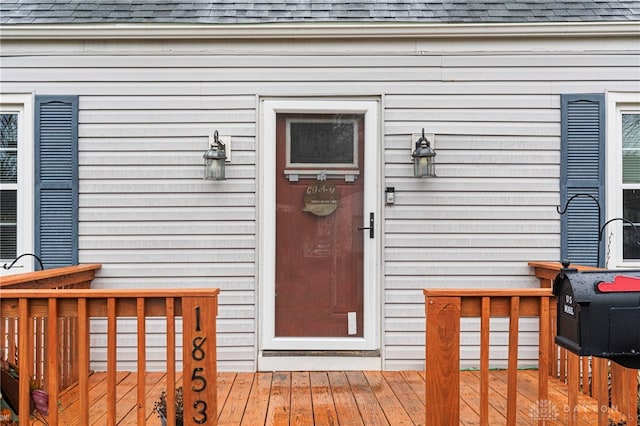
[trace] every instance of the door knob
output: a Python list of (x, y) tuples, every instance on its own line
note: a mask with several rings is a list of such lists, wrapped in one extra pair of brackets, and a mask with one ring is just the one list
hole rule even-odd
[(372, 239), (374, 238), (374, 213), (372, 212), (370, 212), (369, 217), (369, 227), (360, 227), (356, 229), (361, 230), (369, 230), (369, 238)]

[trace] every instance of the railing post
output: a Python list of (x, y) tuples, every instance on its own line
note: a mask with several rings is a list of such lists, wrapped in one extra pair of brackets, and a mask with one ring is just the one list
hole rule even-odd
[(183, 326), (183, 400), (185, 422), (210, 425), (217, 425), (217, 394), (216, 377), (217, 373), (216, 358), (216, 331), (217, 297), (183, 297), (182, 302)]
[(460, 345), (460, 324), (461, 302), (460, 297), (427, 297), (425, 301), (426, 317), (426, 344), (425, 367), (426, 405), (425, 403), (426, 424), (435, 426), (459, 424), (460, 408), (459, 396), (460, 392), (460, 375), (459, 371)]

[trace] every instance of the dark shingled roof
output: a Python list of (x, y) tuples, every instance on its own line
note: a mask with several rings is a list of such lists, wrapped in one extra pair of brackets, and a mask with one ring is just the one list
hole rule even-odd
[(293, 0), (275, 1), (253, 0), (168, 0), (0, 0), (0, 24), (70, 24), (93, 23), (164, 23), (187, 24), (237, 24), (287, 22), (354, 22), (358, 21), (381, 22), (466, 23), (586, 22), (631, 21), (640, 21), (640, 0), (517, 0), (502, 1), (494, 0), (408, 0), (388, 1), (366, 0)]

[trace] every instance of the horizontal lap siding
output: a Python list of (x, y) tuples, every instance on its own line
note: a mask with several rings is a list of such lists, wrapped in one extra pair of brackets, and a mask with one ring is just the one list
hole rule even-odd
[[(104, 270), (96, 285), (103, 287), (218, 287), (222, 290), (219, 299), (218, 341), (220, 369), (250, 370), (254, 368), (256, 326), (254, 306), (256, 302), (255, 279), (256, 212), (255, 201), (255, 101), (253, 96), (152, 96), (104, 95), (97, 94), (82, 96), (80, 116), (80, 258), (82, 262), (101, 262)], [(211, 182), (202, 180), (202, 154), (208, 146), (208, 137), (215, 131), (233, 137), (233, 167), (228, 168), (226, 182)], [(164, 337), (162, 324), (147, 328), (149, 351), (147, 358), (152, 366), (161, 369), (163, 360), (162, 341)], [(124, 350), (118, 361), (124, 366), (135, 361), (135, 351)], [(130, 78), (138, 71), (120, 70)], [(96, 360), (102, 351), (94, 347)]]
[[(636, 53), (632, 55), (451, 55), (442, 57), (442, 80), (451, 84), (417, 83), (414, 94), (388, 91), (385, 100), (385, 186), (395, 188), (396, 204), (386, 208), (385, 251), (384, 325), (386, 369), (424, 368), (424, 288), (485, 287), (536, 287), (540, 285), (526, 262), (533, 260), (559, 261), (560, 227), (557, 211), (560, 165), (560, 101), (558, 93), (637, 89), (640, 62)], [(419, 133), (422, 128), (436, 135), (436, 180), (419, 180), (411, 177), (410, 158), (410, 133)], [(478, 367), (479, 349), (477, 320), (462, 320), (461, 367)], [(537, 364), (537, 320), (522, 320), (520, 338), (520, 366)], [(503, 322), (492, 322), (492, 367), (506, 367), (507, 339)], [(428, 88), (436, 87), (430, 94)]]
[[(383, 185), (396, 187), (396, 205), (384, 207), (382, 310), (385, 369), (423, 368), (424, 356), (424, 287), (535, 287), (539, 284), (526, 264), (531, 260), (558, 260), (560, 246), (558, 204), (560, 165), (560, 93), (638, 89), (637, 45), (625, 53), (606, 42), (603, 53), (571, 54), (572, 46), (581, 49), (592, 45), (580, 39), (555, 48), (566, 51), (543, 54), (522, 54), (528, 48), (540, 49), (539, 40), (518, 43), (389, 41), (383, 42), (255, 44), (241, 42), (226, 46), (207, 41), (158, 44), (150, 43), (61, 45), (56, 56), (20, 55), (5, 58), (0, 76), (4, 90), (80, 95), (80, 261), (105, 264), (96, 284), (101, 287), (221, 287), (218, 351), (220, 370), (254, 370), (257, 338), (257, 197), (256, 96), (334, 96), (383, 95)], [(201, 164), (209, 133), (233, 136), (233, 159), (224, 182), (203, 182)], [(423, 129), (436, 135), (437, 180), (419, 180), (411, 177), (411, 135)], [(463, 324), (463, 364), (474, 366), (478, 343), (470, 332), (477, 328), (472, 320)], [(535, 328), (529, 324), (522, 327), (523, 358), (537, 359)], [(498, 334), (493, 354), (499, 362), (505, 358), (505, 340)], [(153, 348), (159, 346), (160, 333), (150, 337)], [(228, 54), (234, 48), (243, 54)]]

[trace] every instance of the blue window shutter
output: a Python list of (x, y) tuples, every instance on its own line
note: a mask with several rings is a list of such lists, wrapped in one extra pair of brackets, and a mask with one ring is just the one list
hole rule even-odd
[[(604, 266), (604, 241), (598, 244), (598, 235), (602, 220), (605, 216), (605, 178), (604, 174), (605, 154), (605, 99), (603, 94), (572, 95), (561, 95), (561, 206), (564, 207), (569, 199), (576, 194), (588, 194), (589, 196), (578, 196), (572, 200), (561, 220), (561, 258), (568, 259), (571, 263), (593, 266)], [(598, 214), (598, 205), (590, 196), (596, 199), (601, 207), (600, 218)], [(601, 265), (596, 265), (599, 256)]]
[(77, 158), (78, 146), (78, 96), (35, 96), (35, 252), (41, 258), (46, 269), (51, 268), (78, 264), (78, 162)]

